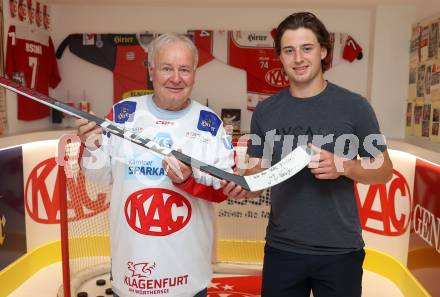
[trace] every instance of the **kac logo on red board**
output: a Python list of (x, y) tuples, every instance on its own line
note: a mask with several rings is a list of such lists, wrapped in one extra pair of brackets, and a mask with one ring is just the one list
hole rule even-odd
[[(67, 178), (65, 185), (60, 184), (62, 181), (55, 158), (50, 158), (38, 164), (31, 172), (26, 183), (25, 192), (25, 204), (28, 215), (36, 222), (44, 224), (56, 224), (60, 222), (60, 200), (61, 196), (68, 192), (70, 198), (67, 202), (68, 221), (75, 221), (80, 220), (94, 216), (108, 209), (109, 205), (108, 197), (106, 193), (97, 193), (96, 199), (92, 199), (86, 191), (86, 183), (84, 175), (80, 172), (76, 178)], [(61, 191), (60, 186), (66, 187), (67, 191)], [(65, 196), (61, 198), (67, 199)]]
[(155, 236), (166, 236), (178, 231), (187, 225), (191, 217), (191, 206), (189, 202), (185, 197), (178, 193), (167, 189), (155, 188), (149, 188), (136, 191), (128, 197), (125, 206), (125, 215), (127, 222), (132, 229), (141, 234)]
[(362, 229), (371, 232), (387, 236), (398, 236), (403, 234), (408, 229), (410, 220), (411, 204), (412, 198), (410, 188), (404, 176), (393, 168), (393, 176), (391, 181), (386, 184), (375, 184), (369, 185), (368, 190), (364, 197), (360, 197), (359, 190), (359, 184), (355, 182), (355, 189)]

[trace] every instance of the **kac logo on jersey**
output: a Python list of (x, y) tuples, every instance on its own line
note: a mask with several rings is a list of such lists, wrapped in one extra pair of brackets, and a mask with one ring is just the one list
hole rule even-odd
[(119, 103), (114, 106), (115, 122), (118, 123), (132, 122), (134, 118), (134, 113), (136, 109), (136, 104), (138, 103), (131, 101), (126, 101)]
[(125, 204), (125, 217), (128, 224), (132, 229), (140, 234), (151, 236), (166, 236), (174, 233), (180, 230), (186, 226), (190, 220), (192, 211), (190, 202), (182, 195), (172, 190), (159, 188), (147, 188), (135, 192), (128, 197)]
[(213, 113), (205, 110), (201, 110), (200, 112), (199, 119), (197, 127), (199, 130), (208, 132), (215, 136), (221, 124), (221, 121), (216, 114)]
[(287, 77), (284, 73), (281, 68), (275, 68), (268, 71), (265, 76), (265, 79), (268, 84), (274, 87), (279, 87), (279, 88), (283, 87), (287, 87), (289, 84), (288, 78)]

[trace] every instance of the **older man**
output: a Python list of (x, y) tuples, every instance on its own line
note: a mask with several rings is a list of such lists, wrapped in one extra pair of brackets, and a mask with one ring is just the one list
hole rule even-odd
[[(78, 134), (85, 143), (100, 143), (98, 149), (89, 147), (84, 156), (83, 165), (89, 178), (113, 184), (110, 207), (111, 229), (112, 284), (115, 293), (122, 297), (151, 295), (160, 296), (207, 296), (207, 287), (211, 279), (211, 256), (213, 233), (213, 215), (211, 201), (223, 201), (226, 197), (221, 190), (219, 181), (174, 160), (165, 160), (151, 152), (115, 137), (101, 137), (101, 130), (92, 122), (77, 120)], [(206, 107), (189, 98), (193, 87), (198, 56), (196, 47), (187, 37), (174, 34), (163, 34), (151, 43), (149, 49), (149, 71), (156, 94), (125, 99), (115, 104), (108, 117), (120, 126), (154, 140), (162, 145), (170, 147), (226, 170), (230, 170), (233, 165), (233, 151), (218, 116)]]

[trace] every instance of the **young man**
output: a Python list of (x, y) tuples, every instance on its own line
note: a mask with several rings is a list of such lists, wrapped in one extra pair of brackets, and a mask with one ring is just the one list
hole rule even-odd
[[(226, 197), (222, 192), (219, 181), (177, 161), (162, 158), (149, 151), (116, 137), (101, 136), (101, 129), (96, 128), (95, 123), (84, 120), (77, 120), (78, 134), (85, 143), (102, 143), (98, 149), (91, 148), (84, 153), (83, 162), (87, 177), (113, 184), (110, 206), (110, 229), (112, 268), (112, 285), (116, 294), (122, 297), (136, 297), (148, 295), (160, 296), (199, 297), (205, 296), (212, 276), (211, 265), (211, 255), (213, 236), (213, 212), (211, 202), (222, 202)], [(108, 117), (123, 128), (139, 133), (164, 146), (177, 150), (222, 169), (232, 171), (233, 161), (233, 151), (219, 117), (208, 108), (189, 99), (193, 87), (198, 56), (196, 47), (187, 37), (174, 34), (162, 34), (150, 44), (148, 51), (149, 69), (155, 94), (125, 99), (116, 103)]]
[[(392, 165), (373, 110), (366, 99), (325, 80), (322, 73), (328, 68), (326, 57), (330, 52), (329, 33), (319, 19), (311, 13), (301, 12), (288, 16), (276, 29), (275, 48), (289, 81), (290, 86), (260, 103), (253, 115), (251, 123), (251, 135), (257, 135), (262, 145), (251, 143), (248, 148), (249, 163), (258, 165), (246, 171), (246, 175), (261, 171), (267, 161), (275, 164), (289, 151), (299, 145), (308, 144), (314, 154), (309, 165), (293, 177), (271, 189), (271, 211), (267, 228), (263, 275), (262, 297), (298, 296), (309, 297), (312, 290), (315, 297), (344, 296), (361, 296), (362, 266), (365, 257), (353, 180), (366, 184), (387, 182), (392, 175)], [(224, 182), (224, 193), (232, 198), (257, 197), (259, 193), (250, 193), (231, 183)], [(357, 160), (358, 155), (363, 159)]]

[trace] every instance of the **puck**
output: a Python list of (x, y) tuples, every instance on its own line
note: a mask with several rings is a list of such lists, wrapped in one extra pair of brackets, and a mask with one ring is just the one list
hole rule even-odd
[(106, 283), (107, 282), (103, 279), (99, 279), (96, 281), (96, 285), (101, 286), (105, 285)]
[(113, 292), (112, 288), (108, 288), (105, 290), (105, 294), (108, 295), (112, 295), (113, 293)]

